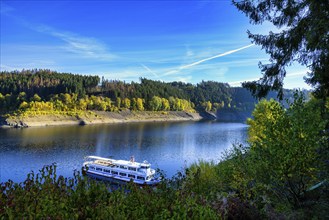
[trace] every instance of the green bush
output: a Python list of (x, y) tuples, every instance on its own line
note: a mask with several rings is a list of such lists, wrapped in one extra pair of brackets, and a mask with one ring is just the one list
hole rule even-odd
[(10, 180), (1, 184), (0, 199), (0, 219), (66, 219), (157, 219), (166, 219), (170, 218), (179, 219), (198, 219), (202, 218), (213, 219), (218, 219), (218, 214), (207, 204), (202, 203), (192, 193), (188, 193), (169, 187), (169, 182), (165, 181), (156, 188), (152, 188), (148, 187), (142, 188), (132, 183), (122, 188), (115, 188), (108, 183), (96, 181), (91, 179), (80, 176), (78, 172), (74, 172), (74, 178), (69, 179), (56, 175), (56, 165), (52, 165), (43, 167), (38, 174), (31, 172), (23, 183), (14, 183)]

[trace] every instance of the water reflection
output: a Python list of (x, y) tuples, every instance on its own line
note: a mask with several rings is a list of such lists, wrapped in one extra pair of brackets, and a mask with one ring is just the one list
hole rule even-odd
[(168, 176), (174, 175), (177, 171), (190, 164), (199, 160), (219, 160), (223, 151), (231, 146), (234, 141), (243, 142), (246, 137), (246, 125), (235, 123), (201, 122), (164, 122), (160, 123), (138, 123), (83, 126), (50, 127), (40, 128), (16, 129), (6, 129), (0, 130), (0, 182), (5, 181), (10, 178), (16, 181), (21, 181), (25, 179), (27, 173), (32, 170), (36, 171), (44, 165), (56, 162), (58, 166), (58, 170), (59, 174), (72, 177), (73, 169), (80, 169), (84, 157), (88, 155), (111, 156), (116, 159), (129, 159), (133, 154), (137, 161), (148, 160), (154, 167), (158, 167), (166, 172)]

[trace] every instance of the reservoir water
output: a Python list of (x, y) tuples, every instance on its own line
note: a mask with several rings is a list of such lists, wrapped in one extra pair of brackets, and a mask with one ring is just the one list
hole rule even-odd
[(72, 178), (74, 169), (80, 171), (85, 156), (94, 155), (128, 160), (133, 155), (138, 162), (145, 160), (151, 163), (153, 168), (161, 168), (169, 178), (192, 163), (201, 160), (218, 162), (221, 158), (223, 152), (231, 147), (233, 143), (244, 143), (247, 136), (247, 125), (238, 123), (223, 123), (212, 121), (203, 121), (197, 122), (190, 121), (186, 122), (159, 122), (115, 124), (80, 126), (48, 127), (44, 127), (21, 129), (0, 129), (0, 183), (10, 179), (16, 182), (24, 181), (30, 171), (38, 172), (44, 165), (57, 164), (57, 174)]

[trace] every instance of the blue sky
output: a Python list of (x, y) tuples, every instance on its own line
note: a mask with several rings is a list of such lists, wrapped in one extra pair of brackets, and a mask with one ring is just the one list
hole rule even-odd
[[(258, 27), (250, 25), (248, 19), (233, 6), (229, 0), (187, 1), (80, 1), (9, 1), (1, 0), (1, 66), (1, 70), (44, 68), (58, 71), (103, 76), (108, 79), (113, 79), (138, 82), (140, 77), (168, 82), (175, 81), (191, 82), (195, 84), (203, 80), (211, 80), (229, 83), (233, 86), (239, 86), (242, 81), (258, 79), (261, 75), (258, 65), (258, 61), (267, 62), (270, 57), (258, 46), (252, 45), (246, 34), (247, 28), (255, 33), (266, 33), (273, 28), (268, 23)], [(293, 65), (289, 68), (285, 83), (285, 88), (309, 88), (302, 79), (307, 70), (297, 65)]]

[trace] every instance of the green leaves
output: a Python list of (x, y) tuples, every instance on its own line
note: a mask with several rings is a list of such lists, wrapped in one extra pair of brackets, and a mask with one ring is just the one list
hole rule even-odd
[(249, 119), (248, 146), (236, 145), (224, 155), (222, 162), (217, 165), (219, 193), (227, 198), (226, 192), (230, 192), (233, 197), (255, 206), (269, 218), (276, 212), (293, 213), (302, 213), (299, 218), (306, 218), (323, 215), (317, 213), (318, 207), (327, 207), (328, 199), (325, 195), (327, 189), (325, 185), (316, 192), (306, 191), (311, 187), (320, 182), (325, 181), (328, 177), (328, 135), (324, 129), (329, 120), (324, 116), (328, 115), (328, 110), (323, 110), (324, 102), (314, 99), (306, 102), (300, 93), (296, 93), (293, 102), (288, 104), (289, 108), (285, 108), (279, 102), (272, 100), (263, 100), (258, 103), (253, 113), (253, 119)]
[(56, 172), (56, 165), (46, 166), (36, 175), (30, 173), (24, 182), (19, 184), (9, 181), (1, 184), (0, 193), (0, 219), (23, 219), (27, 218), (38, 219), (126, 219), (155, 219), (164, 218), (187, 219), (185, 218), (199, 219), (202, 217), (209, 219), (219, 219), (217, 214), (208, 204), (204, 204), (190, 191), (177, 190), (168, 186), (165, 182), (159, 185), (157, 189), (147, 187), (143, 188), (130, 183), (125, 187), (117, 189), (114, 186), (104, 182), (97, 182), (87, 178), (83, 178), (76, 172), (73, 179), (65, 179), (61, 176), (57, 177)]
[(277, 101), (261, 101), (257, 106), (253, 114), (254, 118), (249, 120), (249, 143), (251, 147), (247, 158), (256, 162), (250, 167), (254, 172), (253, 178), (259, 183), (269, 184), (271, 187), (269, 193), (276, 195), (277, 199), (286, 199), (287, 202), (295, 206), (299, 206), (306, 190), (309, 187), (318, 181), (317, 176), (319, 172), (320, 156), (316, 153), (319, 146), (318, 140), (322, 138), (320, 131), (324, 129), (325, 123), (321, 118), (320, 109), (312, 107), (312, 103), (304, 103), (302, 96), (296, 96), (294, 101), (286, 111)]

